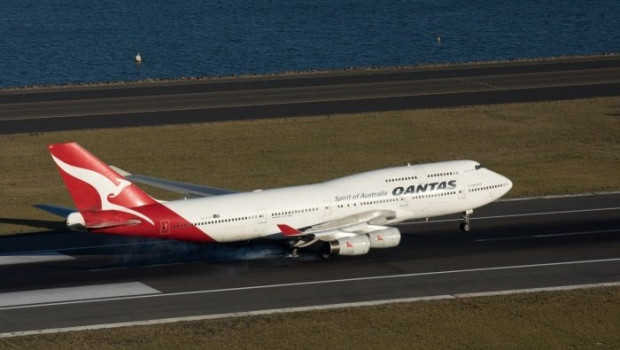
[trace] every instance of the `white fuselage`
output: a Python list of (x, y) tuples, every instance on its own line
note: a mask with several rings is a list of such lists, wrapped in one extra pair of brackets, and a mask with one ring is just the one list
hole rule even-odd
[(512, 183), (509, 179), (485, 168), (473, 161), (451, 161), (437, 163), (396, 167), (366, 172), (315, 184), (231, 194), (211, 197), (171, 201), (163, 204), (216, 241), (227, 242), (265, 237), (280, 234), (278, 226), (283, 224), (297, 228), (309, 227), (340, 218), (375, 210), (389, 210), (396, 213), (396, 217), (387, 221), (388, 225), (408, 220), (460, 213), (485, 205), (499, 198), (511, 189)]

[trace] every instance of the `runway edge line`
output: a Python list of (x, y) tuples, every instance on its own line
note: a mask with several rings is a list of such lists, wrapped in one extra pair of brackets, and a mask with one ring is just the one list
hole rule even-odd
[(360, 307), (377, 306), (401, 303), (406, 303), (441, 300), (449, 300), (479, 297), (487, 297), (520, 294), (544, 292), (567, 291), (585, 289), (611, 287), (616, 287), (620, 286), (620, 281), (612, 282), (561, 286), (523, 289), (468, 293), (451, 294), (432, 296), (392, 299), (361, 302), (345, 303), (277, 309), (260, 310), (245, 312), (204, 315), (160, 319), (130, 322), (124, 322), (92, 325), (71, 327), (24, 331), (0, 333), (0, 338), (7, 338), (34, 335), (38, 335), (70, 332), (77, 331), (97, 330), (135, 326), (141, 326), (158, 325), (171, 323), (197, 321), (241, 317), (267, 315), (279, 313), (287, 313)]

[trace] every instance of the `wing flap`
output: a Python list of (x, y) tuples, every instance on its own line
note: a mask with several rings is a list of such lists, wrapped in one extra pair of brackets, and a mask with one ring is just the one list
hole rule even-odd
[(285, 224), (279, 224), (277, 225), (283, 235), (289, 237), (303, 237), (312, 236), (324, 241), (330, 241), (336, 239), (353, 236), (387, 228), (381, 225), (396, 217), (396, 212), (389, 210), (375, 210), (366, 212), (348, 216), (325, 222), (306, 229), (297, 229)]
[(371, 225), (382, 225), (386, 223), (390, 220), (396, 218), (396, 213), (391, 210), (374, 210), (344, 217), (333, 220), (317, 225), (313, 226), (307, 230), (304, 230), (304, 233), (319, 233), (325, 231), (336, 231), (355, 232), (360, 230), (358, 229)]

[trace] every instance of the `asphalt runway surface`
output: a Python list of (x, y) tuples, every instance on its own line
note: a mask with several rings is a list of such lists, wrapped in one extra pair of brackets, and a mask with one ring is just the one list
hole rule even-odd
[(237, 78), (159, 83), (37, 89), (0, 91), (0, 133), (13, 133), (204, 122), (347, 113), (521, 102), (584, 98), (620, 95), (620, 56), (607, 56), (596, 58), (577, 58), (561, 60), (495, 64), (463, 65), (448, 67), (366, 71), (349, 71), (327, 74), (311, 74), (254, 78)]
[(452, 217), (407, 223), (399, 226), (404, 235), (400, 247), (372, 251), (368, 255), (353, 257), (334, 257), (324, 260), (310, 253), (298, 259), (286, 258), (286, 250), (276, 242), (259, 242), (248, 244), (211, 245), (129, 238), (73, 232), (47, 232), (0, 238), (0, 336), (16, 332), (186, 317), (397, 299), (575, 285), (620, 282), (620, 193), (596, 195), (514, 200), (497, 202), (475, 211), (471, 233), (458, 231), (459, 217)]

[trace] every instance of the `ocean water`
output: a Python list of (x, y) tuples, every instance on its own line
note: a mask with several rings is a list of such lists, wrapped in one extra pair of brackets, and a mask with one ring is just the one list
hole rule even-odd
[[(0, 87), (133, 80), (149, 78), (170, 78), (334, 69), (513, 59), (620, 52), (620, 0), (508, 0), (425, 0), (397, 1), (375, 0), (194, 0), (176, 1), (152, 0), (138, 1), (116, 0), (0, 0)], [(138, 51), (145, 61), (138, 66), (133, 60)]]

